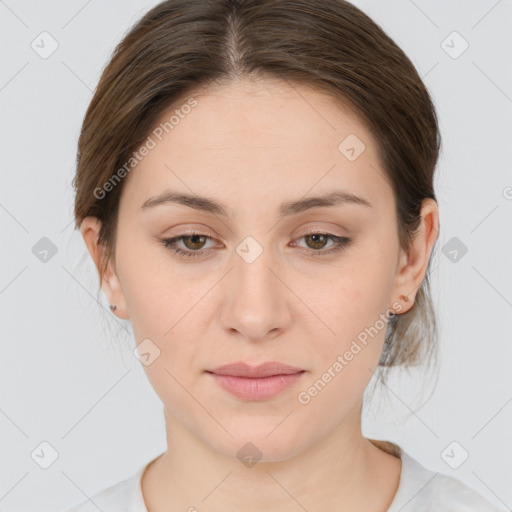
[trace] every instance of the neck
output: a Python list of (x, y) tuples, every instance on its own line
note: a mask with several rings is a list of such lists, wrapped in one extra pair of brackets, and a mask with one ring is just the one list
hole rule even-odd
[(265, 461), (264, 457), (252, 466), (243, 464), (238, 458), (228, 456), (215, 450), (193, 434), (167, 412), (165, 412), (168, 450), (152, 462), (143, 475), (142, 489), (149, 512), (167, 509), (171, 510), (223, 512), (227, 510), (295, 512), (300, 509), (311, 510), (320, 509), (352, 512), (360, 510), (380, 512), (386, 511), (396, 493), (400, 472), (400, 460), (386, 453), (362, 436), (360, 425), (360, 405), (349, 418), (317, 443), (296, 455), (284, 460)]

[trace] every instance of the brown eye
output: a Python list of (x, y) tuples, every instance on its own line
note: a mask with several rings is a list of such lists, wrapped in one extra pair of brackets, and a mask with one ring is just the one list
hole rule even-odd
[[(197, 233), (193, 233), (188, 235), (183, 235), (168, 239), (161, 240), (161, 243), (176, 254), (180, 256), (190, 257), (192, 258), (202, 256), (209, 251), (207, 249), (203, 250), (205, 243), (209, 240), (214, 240), (209, 236)], [(178, 245), (178, 244), (182, 245), (181, 249)]]
[(308, 247), (312, 249), (323, 249), (330, 238), (333, 238), (331, 236), (324, 234), (316, 233), (318, 234), (313, 234), (305, 235), (304, 238), (306, 240), (311, 240), (312, 244), (307, 243)]
[[(188, 235), (190, 236), (185, 236), (181, 237), (183, 243), (187, 249), (194, 250), (198, 250), (202, 249), (208, 237), (206, 237), (202, 235)], [(189, 242), (191, 243), (187, 243), (187, 240), (191, 241)]]
[[(313, 256), (327, 256), (332, 255), (348, 247), (352, 243), (352, 239), (321, 232), (319, 233), (308, 233), (299, 238), (298, 240), (305, 240), (306, 247), (299, 245), (299, 247), (303, 247), (303, 249), (309, 249), (308, 252)], [(331, 244), (327, 245), (329, 241)]]

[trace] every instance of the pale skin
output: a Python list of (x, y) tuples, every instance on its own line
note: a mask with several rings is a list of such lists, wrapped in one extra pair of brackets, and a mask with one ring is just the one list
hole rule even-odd
[[(439, 226), (437, 202), (429, 199), (423, 201), (421, 226), (408, 254), (400, 248), (393, 192), (377, 159), (377, 143), (356, 116), (322, 93), (269, 78), (256, 82), (236, 81), (194, 94), (197, 105), (139, 164), (125, 180), (120, 206), (116, 252), (100, 284), (110, 304), (117, 304), (116, 316), (131, 321), (137, 344), (148, 337), (160, 350), (160, 356), (143, 369), (164, 405), (168, 450), (148, 467), (141, 480), (144, 498), (149, 512), (169, 510), (223, 512), (235, 510), (260, 511), (335, 510), (339, 512), (385, 512), (396, 494), (401, 470), (400, 460), (375, 446), (361, 432), (362, 394), (377, 367), (384, 341), (384, 328), (307, 404), (300, 403), (296, 396), (319, 379), (365, 327), (372, 326), (385, 311), (407, 312), (423, 280)], [(223, 364), (242, 360), (254, 365), (267, 361), (278, 361), (307, 370), (296, 384), (266, 401), (244, 401), (225, 392), (205, 372)], [(281, 203), (320, 195), (342, 189), (367, 200), (372, 206), (350, 203), (310, 209), (278, 219)], [(168, 203), (141, 210), (143, 202), (167, 190), (214, 199), (226, 205), (228, 216), (201, 211), (181, 204)], [(88, 216), (81, 225), (81, 234), (99, 270), (101, 247), (97, 243), (100, 221)], [(353, 132), (367, 147), (357, 159), (351, 162), (337, 149), (341, 141)], [(193, 259), (176, 254), (159, 240), (190, 234), (190, 230), (207, 238), (182, 238), (175, 246), (189, 252), (202, 250), (206, 253)], [(250, 235), (264, 251), (250, 264), (235, 251), (238, 245)], [(249, 441), (263, 453), (260, 461), (248, 468), (235, 455)], [(334, 239), (311, 239), (311, 232), (350, 238), (352, 242), (336, 253), (325, 253), (335, 245)]]

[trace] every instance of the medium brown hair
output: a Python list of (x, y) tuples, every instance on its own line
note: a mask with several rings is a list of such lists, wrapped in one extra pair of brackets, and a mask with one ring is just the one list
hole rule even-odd
[[(85, 116), (78, 144), (77, 167), (73, 185), (76, 191), (75, 208), (75, 228), (88, 216), (95, 216), (103, 223), (98, 240), (104, 248), (103, 266), (100, 272), (100, 283), (106, 266), (115, 253), (116, 230), (118, 211), (124, 180), (120, 180), (103, 198), (93, 192), (107, 183), (141, 145), (163, 113), (202, 87), (226, 83), (235, 78), (276, 78), (324, 92), (336, 102), (354, 111), (377, 141), (380, 164), (394, 191), (400, 246), (407, 251), (421, 221), (420, 209), (423, 198), (434, 198), (433, 177), (441, 144), (436, 113), (430, 95), (409, 58), (377, 24), (357, 7), (344, 0), (195, 0), (167, 0), (154, 7), (135, 24), (118, 45), (103, 73)], [(437, 327), (429, 286), (430, 260), (427, 274), (417, 293), (414, 305), (408, 312), (392, 317), (388, 323), (384, 347), (379, 365), (381, 370), (398, 365), (413, 365), (434, 355), (437, 348)]]

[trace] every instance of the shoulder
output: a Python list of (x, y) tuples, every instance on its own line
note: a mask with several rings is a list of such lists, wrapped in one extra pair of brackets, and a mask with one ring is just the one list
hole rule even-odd
[(87, 499), (67, 510), (66, 512), (98, 512), (99, 509), (103, 512), (147, 512), (142, 496), (141, 488), (140, 484), (143, 471), (146, 465), (144, 465), (128, 478), (104, 489)]
[(402, 470), (398, 490), (388, 512), (429, 512), (434, 510), (438, 512), (504, 512), (498, 508), (486, 500), (483, 496), (460, 481), (447, 475), (427, 469), (411, 456), (401, 449), (400, 456), (402, 463)]

